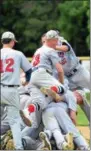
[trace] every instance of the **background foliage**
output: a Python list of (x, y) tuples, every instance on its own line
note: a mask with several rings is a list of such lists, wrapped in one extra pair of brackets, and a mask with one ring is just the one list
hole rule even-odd
[(5, 31), (9, 31), (7, 30), (14, 32), (19, 42), (16, 46), (16, 49), (23, 51), (25, 55), (29, 57), (33, 55), (34, 52), (41, 44), (40, 40), (42, 35), (43, 34), (47, 31), (51, 29), (55, 29), (60, 31), (61, 36), (65, 37), (71, 44), (74, 49), (74, 50), (78, 56), (89, 56), (90, 52), (89, 48), (90, 38), (90, 1), (88, 0), (82, 0), (78, 1), (74, 0), (69, 1), (63, 0), (0, 0), (0, 36)]

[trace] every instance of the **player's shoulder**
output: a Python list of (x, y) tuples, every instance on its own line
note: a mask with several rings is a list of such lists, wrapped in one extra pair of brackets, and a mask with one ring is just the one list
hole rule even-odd
[(46, 50), (47, 52), (56, 51), (54, 49), (45, 45), (44, 44), (43, 49)]
[(13, 51), (16, 55), (20, 56), (20, 57), (24, 55), (24, 53), (18, 50), (13, 49)]

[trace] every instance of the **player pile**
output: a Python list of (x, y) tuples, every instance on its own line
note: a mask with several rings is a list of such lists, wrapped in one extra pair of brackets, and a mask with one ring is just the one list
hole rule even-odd
[[(62, 37), (60, 35), (58, 31), (50, 30), (42, 36), (41, 40), (43, 45), (35, 51), (31, 64), (29, 63), (27, 59), (22, 52), (12, 49), (16, 41), (14, 34), (10, 32), (6, 32), (2, 35), (1, 39), (3, 46), (1, 50), (0, 70), (1, 76), (1, 149), (4, 150), (23, 150), (21, 149), (28, 150), (73, 150), (77, 149), (82, 150), (90, 150), (87, 142), (83, 136), (81, 135), (76, 126), (77, 106), (78, 104), (86, 115), (88, 120), (90, 121), (90, 106), (86, 97), (85, 89), (90, 90), (90, 75), (88, 70), (83, 67), (78, 58), (75, 54), (70, 44)], [(19, 76), (20, 68), (22, 69), (20, 77)], [(20, 85), (19, 78), (21, 83)]]

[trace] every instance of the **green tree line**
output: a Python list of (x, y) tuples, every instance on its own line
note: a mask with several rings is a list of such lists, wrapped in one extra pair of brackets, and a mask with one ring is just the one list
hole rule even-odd
[[(15, 48), (25, 53), (25, 55), (29, 57), (32, 56), (36, 49), (41, 46), (41, 36), (46, 32), (51, 29), (54, 29), (59, 31), (61, 36), (62, 36), (68, 40), (71, 44), (74, 49), (74, 50), (78, 56), (89, 56), (90, 52), (89, 48), (90, 46), (90, 1), (86, 0), (73, 0), (69, 1), (63, 0), (0, 0), (0, 36), (3, 32), (7, 31), (11, 31), (15, 33), (16, 37), (19, 42), (17, 43)], [(0, 46), (1, 48), (1, 43)]]

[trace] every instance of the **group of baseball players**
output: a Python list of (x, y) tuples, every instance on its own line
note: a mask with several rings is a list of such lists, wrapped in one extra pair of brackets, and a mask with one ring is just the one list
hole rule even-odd
[[(22, 52), (12, 49), (17, 41), (14, 34), (11, 32), (4, 32), (1, 37), (2, 48), (1, 49), (0, 68), (1, 82), (0, 80), (1, 92), (1, 149), (6, 149), (10, 150), (14, 149), (19, 150), (54, 150), (52, 149), (61, 150), (72, 150), (76, 149), (83, 150), (90, 150), (89, 145), (85, 139), (78, 130), (76, 126), (77, 120), (77, 105), (79, 105), (84, 112), (89, 122), (90, 120), (90, 106), (87, 100), (85, 93), (84, 88), (90, 90), (90, 74), (88, 70), (84, 68), (82, 64), (80, 64), (79, 60), (76, 56), (71, 46), (68, 41), (61, 37), (59, 31), (51, 30), (42, 35), (41, 40), (42, 46), (36, 50), (32, 59), (31, 64)], [(8, 135), (10, 135), (10, 139), (6, 139)], [(9, 145), (13, 143), (13, 148)]]

